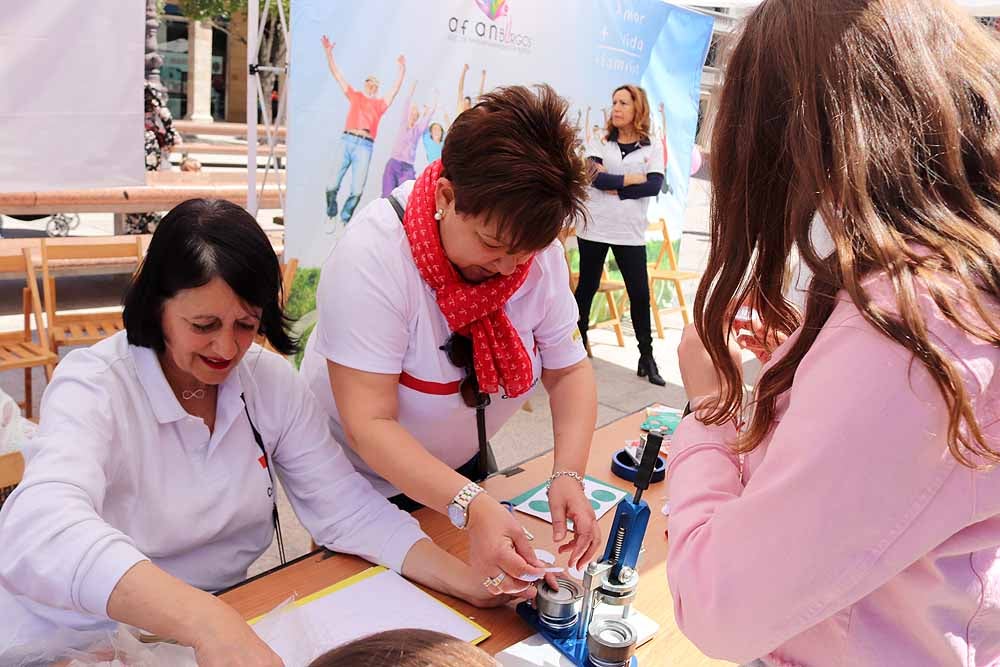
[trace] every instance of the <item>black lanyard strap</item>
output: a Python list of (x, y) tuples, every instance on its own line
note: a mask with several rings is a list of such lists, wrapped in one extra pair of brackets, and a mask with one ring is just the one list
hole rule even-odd
[(272, 510), (272, 517), (280, 562), (284, 565), (286, 561), (282, 532), (280, 526), (280, 520), (276, 500), (276, 493), (273, 472), (270, 465), (270, 458), (264, 444), (261, 436), (254, 424), (249, 412), (247, 403), (242, 392), (240, 397), (243, 404), (256, 443), (262, 452), (265, 466), (271, 484), (268, 489), (268, 494), (272, 499), (273, 503)]
[[(476, 407), (476, 417), (479, 452), (477, 457), (479, 482), (494, 472), (495, 466), (491, 460), (491, 453), (486, 431), (485, 409), (489, 402), (489, 394), (482, 394), (477, 391), (479, 403)], [(405, 214), (405, 208), (392, 194), (386, 197), (402, 224)]]

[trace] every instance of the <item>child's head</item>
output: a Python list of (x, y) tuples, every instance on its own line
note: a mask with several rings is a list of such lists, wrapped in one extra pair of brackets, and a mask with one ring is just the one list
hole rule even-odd
[(498, 667), (498, 663), (489, 654), (466, 642), (442, 633), (419, 629), (401, 629), (382, 632), (359, 639), (331, 650), (314, 660), (309, 667), (411, 667)]
[(430, 135), (432, 140), (437, 143), (441, 143), (443, 141), (444, 131), (443, 126), (437, 122), (433, 122), (429, 127)]
[[(783, 362), (763, 375), (757, 386), (758, 401), (742, 450), (757, 446), (770, 426), (774, 397), (789, 387), (797, 366), (834, 308), (836, 292), (845, 289), (867, 320), (923, 362), (954, 407), (951, 427), (956, 430), (964, 399), (943, 359), (920, 351), (934, 348), (916, 322), (923, 320), (912, 299), (897, 290), (895, 316), (870, 303), (864, 277), (884, 273), (899, 290), (915, 289), (916, 280), (947, 301), (946, 273), (967, 285), (979, 282), (984, 293), (1000, 298), (999, 245), (1000, 212), (1000, 43), (964, 12), (947, 0), (766, 0), (748, 17), (729, 55), (712, 138), (712, 253), (695, 302), (697, 327), (729, 384), (723, 410), (735, 410), (739, 402), (737, 368), (728, 360), (722, 322), (731, 322), (735, 306), (749, 299), (760, 306), (764, 325), (788, 333), (799, 325), (799, 317), (783, 294), (783, 275), (793, 244), (815, 277), (810, 287), (803, 331)], [(825, 223), (836, 250), (829, 258), (821, 256), (810, 244), (810, 228), (817, 212)]]

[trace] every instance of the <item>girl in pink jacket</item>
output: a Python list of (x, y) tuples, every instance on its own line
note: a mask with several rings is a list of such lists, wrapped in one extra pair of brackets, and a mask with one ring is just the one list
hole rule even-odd
[[(685, 331), (678, 356), (694, 414), (684, 419), (673, 438), (668, 475), (671, 505), (668, 572), (678, 626), (708, 655), (763, 666), (936, 667), (1000, 665), (1000, 316), (1000, 42), (947, 0), (767, 0), (749, 17), (730, 56), (713, 137), (712, 251), (695, 303), (695, 325)], [(763, 325), (756, 335), (763, 345), (786, 338), (763, 367), (746, 410), (733, 319), (740, 303), (754, 304)], [(783, 297), (786, 267), (793, 245), (813, 275), (803, 316)], [(813, 225), (825, 225), (836, 250), (824, 256), (809, 241)]]

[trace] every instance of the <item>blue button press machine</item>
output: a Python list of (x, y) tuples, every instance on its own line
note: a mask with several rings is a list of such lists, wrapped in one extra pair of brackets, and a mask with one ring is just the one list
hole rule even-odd
[[(656, 469), (662, 438), (661, 434), (650, 432), (646, 439), (634, 481), (636, 490), (632, 499), (625, 498), (618, 504), (606, 549), (601, 560), (592, 563), (587, 567), (581, 584), (567, 578), (558, 578), (559, 590), (554, 590), (542, 582), (539, 586), (535, 603), (524, 602), (517, 606), (517, 613), (577, 667), (638, 667), (638, 660), (634, 654), (637, 642), (637, 633), (627, 619), (636, 594), (639, 579), (637, 563), (650, 516), (649, 505), (641, 499), (643, 491), (648, 487)], [(593, 620), (595, 608), (602, 604), (624, 607), (621, 618)]]

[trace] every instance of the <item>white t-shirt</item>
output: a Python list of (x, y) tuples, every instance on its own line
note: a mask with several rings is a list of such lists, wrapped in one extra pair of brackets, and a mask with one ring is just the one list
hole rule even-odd
[[(440, 348), (452, 333), (435, 300), (434, 293), (418, 273), (402, 223), (388, 201), (380, 198), (361, 210), (324, 264), (317, 295), (319, 319), (307, 345), (300, 371), (330, 417), (334, 436), (346, 443), (328, 377), (327, 360), (365, 372), (400, 375), (398, 422), (431, 453), (453, 469), (471, 460), (479, 451), (475, 411), (464, 404), (458, 388), (465, 371), (452, 365)], [(533, 361), (534, 381), (538, 381), (542, 368), (557, 369), (568, 367), (586, 358), (582, 343), (573, 339), (579, 313), (568, 283), (568, 273), (561, 247), (557, 241), (536, 255), (526, 280), (504, 307)], [(486, 412), (487, 437), (492, 437), (526, 400), (530, 392), (512, 398), (495, 393)], [(399, 492), (369, 468), (350, 448), (344, 448), (357, 468), (387, 497)], [(393, 192), (404, 206), (414, 184), (408, 181)]]
[(273, 536), (271, 484), (240, 396), (244, 393), (250, 414), (297, 516), (319, 543), (399, 570), (412, 544), (425, 536), (412, 518), (388, 503), (354, 470), (329, 432), (326, 418), (288, 361), (254, 344), (219, 389), (215, 429), (211, 434), (202, 420), (187, 413), (174, 396), (152, 349), (130, 346), (123, 331), (87, 349), (74, 350), (60, 363), (43, 398), (41, 428), (25, 449), (27, 464), (24, 478), (0, 513), (0, 665), (16, 662), (11, 653), (62, 629), (91, 630), (107, 627), (106, 605), (116, 583), (133, 565), (145, 559), (201, 590), (218, 590), (245, 579), (248, 566), (270, 546)]
[[(589, 195), (588, 208), (591, 217), (586, 224), (577, 223), (577, 235), (586, 240), (618, 245), (645, 246), (645, 233), (648, 225), (647, 212), (651, 197), (621, 200), (616, 190), (601, 190), (592, 186), (588, 190)], [(664, 173), (663, 153), (660, 145), (653, 142), (648, 145), (642, 145), (623, 158), (618, 143), (613, 141), (603, 142), (596, 140), (589, 143), (586, 156), (601, 159), (606, 172), (613, 175)]]

